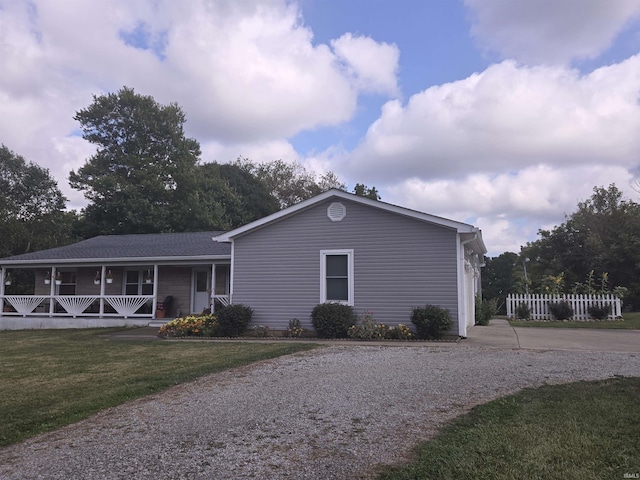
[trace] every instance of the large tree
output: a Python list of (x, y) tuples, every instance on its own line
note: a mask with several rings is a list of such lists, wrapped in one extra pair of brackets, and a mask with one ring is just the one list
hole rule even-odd
[(221, 164), (219, 167), (219, 174), (226, 184), (230, 193), (227, 199), (227, 215), (229, 219), (231, 228), (234, 228), (264, 217), (278, 211), (279, 207), (277, 199), (270, 194), (265, 184), (261, 182), (258, 178), (234, 164)]
[(280, 160), (257, 164), (245, 158), (239, 158), (235, 164), (258, 178), (263, 183), (274, 198), (276, 198), (281, 208), (285, 208), (312, 197), (332, 188), (343, 189), (347, 188), (333, 172), (328, 172), (318, 177), (313, 172), (309, 172), (304, 166), (297, 162), (289, 163)]
[(531, 259), (529, 270), (535, 287), (546, 276), (564, 274), (565, 287), (568, 291), (577, 283), (583, 282), (592, 270), (597, 277), (607, 272), (610, 286), (624, 286), (630, 289), (633, 295), (640, 297), (640, 205), (632, 201), (623, 200), (621, 191), (613, 184), (607, 188), (595, 186), (593, 195), (588, 199), (578, 204), (577, 210), (566, 218), (564, 223), (550, 230), (541, 230), (539, 234), (541, 238), (523, 248), (522, 256)]
[(516, 275), (516, 268), (518, 264), (518, 255), (511, 252), (505, 252), (499, 256), (485, 259), (485, 266), (482, 271), (481, 279), (482, 285), (482, 295), (484, 299), (496, 299), (497, 306), (499, 312), (506, 312), (505, 307), (505, 300), (507, 295), (516, 292), (519, 278)]
[[(93, 97), (93, 103), (88, 107), (78, 111), (74, 117), (80, 124), (84, 139), (97, 146), (97, 150), (77, 172), (71, 171), (69, 179), (72, 187), (82, 191), (91, 203), (83, 210), (84, 236), (109, 233), (138, 233), (183, 231), (194, 227), (194, 217), (198, 216), (198, 196), (196, 190), (196, 168), (200, 153), (199, 142), (184, 135), (185, 114), (177, 104), (161, 105), (151, 97), (138, 94), (131, 88), (123, 87), (119, 92)], [(213, 225), (200, 225), (202, 229)]]
[(198, 169), (197, 194), (200, 207), (200, 218), (195, 219), (202, 224), (216, 225), (217, 228), (227, 230), (241, 226), (275, 212), (279, 209), (278, 201), (270, 195), (263, 183), (250, 173), (235, 164), (219, 164), (214, 162), (200, 165)]
[(26, 160), (3, 145), (0, 148), (0, 258), (7, 256), (63, 245), (70, 242), (71, 225), (75, 214), (64, 212), (66, 199), (59, 189), (57, 183), (50, 175), (48, 170)]

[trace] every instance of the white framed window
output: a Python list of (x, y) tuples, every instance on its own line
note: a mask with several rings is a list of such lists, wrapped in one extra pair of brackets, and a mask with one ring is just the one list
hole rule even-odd
[(126, 295), (153, 295), (153, 271), (147, 269), (133, 270), (129, 269), (125, 271), (124, 276), (123, 293)]
[(320, 303), (331, 302), (343, 303), (352, 306), (354, 302), (354, 252), (352, 248), (345, 250), (322, 250), (320, 253)]
[(76, 270), (60, 270), (60, 268), (57, 272), (57, 279), (61, 279), (61, 283), (58, 285), (56, 281), (57, 295), (76, 295), (77, 275)]

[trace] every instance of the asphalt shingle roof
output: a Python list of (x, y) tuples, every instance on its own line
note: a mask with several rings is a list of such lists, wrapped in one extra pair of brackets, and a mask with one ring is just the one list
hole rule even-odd
[(117, 235), (104, 235), (91, 238), (71, 245), (9, 257), (1, 259), (7, 261), (69, 260), (98, 259), (179, 257), (204, 256), (230, 256), (231, 252), (230, 244), (215, 242), (212, 238), (224, 232), (216, 231), (203, 232)]

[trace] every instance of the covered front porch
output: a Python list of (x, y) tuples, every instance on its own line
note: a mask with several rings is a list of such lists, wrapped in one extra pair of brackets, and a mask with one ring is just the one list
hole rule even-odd
[[(0, 269), (0, 321), (7, 325), (15, 325), (19, 319), (28, 328), (50, 328), (59, 328), (60, 320), (71, 320), (61, 323), (67, 325), (89, 326), (128, 325), (144, 325), (155, 319), (172, 318), (209, 309), (213, 311), (229, 304), (230, 266), (227, 260), (208, 263), (116, 263), (84, 264), (59, 262), (55, 264), (10, 265)], [(26, 324), (39, 325), (30, 327)]]

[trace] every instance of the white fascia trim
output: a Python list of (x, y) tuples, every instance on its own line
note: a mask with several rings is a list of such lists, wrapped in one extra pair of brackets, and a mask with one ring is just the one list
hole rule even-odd
[(66, 265), (91, 266), (105, 264), (130, 265), (135, 265), (151, 263), (166, 264), (175, 264), (199, 262), (209, 263), (212, 261), (231, 261), (231, 255), (210, 255), (208, 256), (191, 256), (161, 257), (134, 257), (112, 258), (102, 258), (58, 259), (19, 260), (7, 261), (0, 261), (3, 266), (32, 266), (34, 267), (56, 265)]
[(229, 274), (230, 278), (229, 280), (230, 284), (229, 289), (229, 303), (233, 304), (234, 286), (234, 280), (235, 274), (234, 276), (235, 260), (235, 243), (231, 241), (231, 260)]
[[(460, 232), (462, 239), (466, 244), (470, 244), (470, 246), (474, 247), (473, 249), (476, 253), (484, 255), (488, 251), (484, 243), (482, 235), (482, 231), (478, 228), (474, 228), (473, 232)], [(466, 240), (472, 240), (469, 242)]]
[(350, 306), (354, 306), (354, 249), (333, 249), (329, 250), (320, 250), (320, 303), (324, 303), (328, 301), (326, 297), (326, 256), (331, 255), (347, 255), (348, 265), (348, 298), (347, 302), (331, 301), (335, 303), (342, 303)]
[(471, 225), (420, 212), (406, 208), (352, 194), (341, 190), (332, 189), (292, 206), (238, 228), (212, 238), (216, 241), (221, 242), (228, 242), (233, 238), (300, 211), (333, 197), (340, 198), (394, 213), (438, 225), (454, 229), (460, 233), (475, 233), (478, 229)]

